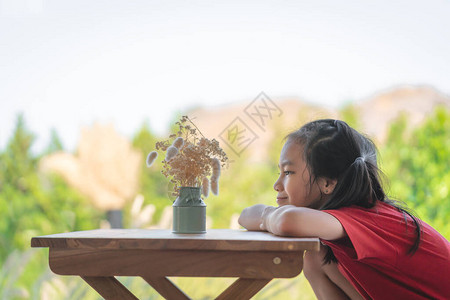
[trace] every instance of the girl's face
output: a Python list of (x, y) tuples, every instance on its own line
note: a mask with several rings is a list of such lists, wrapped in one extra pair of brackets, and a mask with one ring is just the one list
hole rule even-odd
[(310, 174), (303, 157), (303, 146), (296, 143), (288, 141), (283, 147), (280, 156), (279, 165), (280, 175), (273, 188), (278, 192), (277, 199), (278, 206), (288, 205), (292, 205), (300, 207), (306, 207), (318, 209), (325, 203), (327, 194), (321, 195), (321, 181), (319, 180), (315, 181), (310, 179)]

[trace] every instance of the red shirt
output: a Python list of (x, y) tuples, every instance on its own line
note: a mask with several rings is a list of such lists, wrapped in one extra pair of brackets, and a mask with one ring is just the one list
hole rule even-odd
[(334, 210), (323, 210), (338, 219), (347, 233), (347, 237), (338, 240), (330, 241), (322, 240), (323, 243), (331, 247), (335, 256), (338, 260), (338, 267), (341, 272), (353, 285), (365, 299), (450, 299), (450, 243), (428, 224), (422, 222), (422, 234), (419, 247), (414, 255), (406, 254), (414, 242), (415, 234), (415, 226), (412, 219), (408, 216), (408, 222), (406, 226), (403, 214), (394, 207), (383, 202), (379, 202), (375, 207), (368, 209), (356, 206), (347, 207)]

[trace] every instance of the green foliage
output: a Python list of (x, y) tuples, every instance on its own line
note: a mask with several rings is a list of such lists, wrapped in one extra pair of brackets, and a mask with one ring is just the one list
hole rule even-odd
[[(450, 111), (443, 107), (438, 107), (422, 124), (414, 129), (411, 129), (407, 114), (402, 114), (390, 124), (386, 141), (380, 146), (380, 167), (387, 176), (389, 185), (387, 191), (390, 197), (404, 202), (417, 213), (420, 218), (432, 226), (448, 239), (450, 238), (450, 227), (446, 224), (450, 216), (450, 202), (446, 201), (450, 194)], [(353, 105), (347, 105), (341, 112), (341, 118), (351, 126), (359, 129), (361, 123)]]
[[(42, 177), (38, 171), (38, 158), (32, 155), (31, 149), (34, 138), (33, 134), (27, 130), (23, 117), (19, 115), (15, 130), (4, 152), (0, 153), (0, 210), (2, 217), (0, 224), (0, 266), (4, 263), (15, 250), (23, 251), (29, 249), (31, 237), (59, 232), (92, 229), (98, 227), (100, 219), (99, 213), (89, 206), (86, 200), (76, 191), (70, 188), (58, 177)], [(8, 290), (20, 290), (31, 283), (42, 270), (43, 264), (41, 266), (22, 273), (17, 276), (14, 287), (9, 286)], [(32, 258), (28, 264), (33, 264)], [(2, 286), (2, 290), (7, 288)]]
[(230, 222), (232, 216), (241, 212), (244, 208), (257, 203), (261, 203), (275, 205), (275, 195), (272, 187), (277, 175), (268, 165), (254, 164), (250, 164), (240, 160), (236, 160), (228, 169), (223, 171), (220, 180), (220, 191), (218, 196), (210, 195), (206, 201), (207, 207), (207, 213), (211, 218), (213, 222), (212, 226), (215, 228), (229, 228)]
[(422, 219), (431, 225), (448, 239), (450, 238), (450, 229), (447, 222), (450, 217), (450, 204), (448, 200), (450, 192), (450, 110), (440, 107), (422, 125), (412, 131), (408, 130), (408, 117), (403, 115), (391, 125), (386, 144), (382, 151), (382, 166), (386, 175), (390, 178), (391, 188), (390, 194), (395, 198), (403, 201), (415, 210)]
[[(144, 162), (141, 167), (140, 185), (138, 193), (144, 195), (144, 204), (151, 204), (155, 205), (156, 211), (154, 216), (155, 220), (159, 220), (160, 217), (163, 210), (166, 206), (172, 205), (172, 199), (169, 195), (172, 188), (169, 187), (169, 181), (161, 174), (161, 168), (148, 168)], [(143, 157), (146, 158), (149, 153), (155, 149), (155, 143), (159, 140), (151, 131), (147, 123), (144, 123), (133, 138), (132, 144), (136, 149), (141, 151)], [(125, 214), (125, 224), (129, 224), (129, 220), (127, 220), (130, 214)], [(124, 209), (128, 212), (130, 204)], [(161, 164), (158, 161), (154, 164)], [(157, 160), (163, 160), (158, 158), (157, 158)]]
[(339, 118), (344, 121), (350, 126), (358, 130), (361, 126), (361, 123), (358, 116), (358, 111), (354, 104), (350, 103), (349, 103), (342, 108), (340, 112), (341, 117)]
[(51, 130), (50, 142), (47, 148), (44, 153), (45, 154), (49, 154), (54, 152), (63, 150), (64, 148), (60, 138), (56, 130), (54, 129)]

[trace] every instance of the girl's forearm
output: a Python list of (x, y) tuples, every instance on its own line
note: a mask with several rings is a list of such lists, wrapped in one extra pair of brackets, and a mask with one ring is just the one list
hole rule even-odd
[(317, 210), (304, 207), (297, 207), (290, 205), (286, 205), (278, 208), (266, 208), (263, 213), (261, 229), (266, 230), (276, 235), (285, 236), (310, 237), (318, 237), (327, 240), (335, 240), (344, 237), (346, 234), (344, 229), (340, 222), (334, 217), (328, 213)]

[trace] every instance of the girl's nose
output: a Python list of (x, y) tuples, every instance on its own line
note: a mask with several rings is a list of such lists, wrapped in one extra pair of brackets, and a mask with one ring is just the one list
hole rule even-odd
[(274, 190), (278, 192), (282, 189), (282, 185), (280, 183), (279, 177), (276, 182), (275, 182), (273, 186)]

